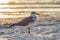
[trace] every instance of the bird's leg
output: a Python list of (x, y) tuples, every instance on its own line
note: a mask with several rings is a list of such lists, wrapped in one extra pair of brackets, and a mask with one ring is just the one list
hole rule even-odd
[(30, 34), (30, 26), (28, 29), (28, 33)]
[(30, 34), (31, 34), (31, 33), (30, 29), (32, 28), (29, 28), (33, 26), (29, 25), (27, 28), (27, 33)]
[(28, 27), (28, 32), (30, 35), (30, 27)]

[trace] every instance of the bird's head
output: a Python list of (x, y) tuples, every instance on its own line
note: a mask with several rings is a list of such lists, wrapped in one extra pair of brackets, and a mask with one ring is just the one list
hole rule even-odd
[(32, 19), (34, 20), (38, 19), (39, 14), (36, 12), (32, 11), (31, 14)]
[(40, 15), (36, 12), (32, 11), (31, 14), (32, 15)]

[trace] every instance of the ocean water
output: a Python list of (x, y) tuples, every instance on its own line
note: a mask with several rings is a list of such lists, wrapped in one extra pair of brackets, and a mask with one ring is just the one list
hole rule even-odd
[[(46, 21), (46, 18), (45, 21), (39, 21), (41, 22), (38, 21), (32, 25), (30, 26), (16, 26), (16, 25), (11, 28), (8, 28), (4, 26), (0, 26), (0, 38), (6, 38), (10, 40), (60, 40), (60, 22), (50, 22), (48, 21), (50, 20)], [(30, 29), (30, 33), (28, 33), (29, 28), (28, 30), (29, 27)]]

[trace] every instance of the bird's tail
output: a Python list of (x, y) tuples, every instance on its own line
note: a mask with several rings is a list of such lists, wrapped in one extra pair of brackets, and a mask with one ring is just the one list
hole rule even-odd
[(16, 25), (14, 24), (12, 24), (7, 27), (9, 28), (11, 28)]

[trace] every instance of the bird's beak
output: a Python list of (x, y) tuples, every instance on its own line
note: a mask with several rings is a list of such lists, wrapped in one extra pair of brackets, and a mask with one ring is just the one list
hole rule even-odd
[(37, 15), (39, 15), (38, 13)]

